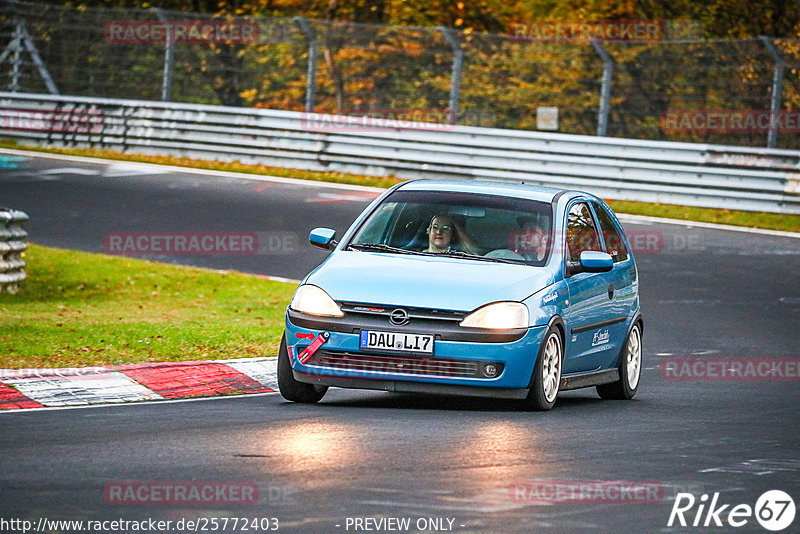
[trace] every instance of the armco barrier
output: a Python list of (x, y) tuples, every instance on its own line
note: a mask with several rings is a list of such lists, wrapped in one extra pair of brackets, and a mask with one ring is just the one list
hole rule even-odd
[(28, 234), (22, 227), (23, 223), (29, 219), (28, 215), (24, 212), (0, 207), (0, 292), (16, 293), (19, 288), (19, 283), (26, 278), (25, 267), (25, 262), (22, 258), (22, 252), (28, 247), (24, 240)]
[(0, 136), (40, 145), (107, 148), (132, 153), (182, 156), (314, 170), (397, 176), (403, 178), (431, 177), (494, 178), (586, 190), (606, 198), (785, 213), (800, 213), (800, 151), (652, 141), (420, 123), (406, 124), (386, 120), (380, 129), (366, 128), (348, 118), (285, 111), (172, 103), (0, 92)]

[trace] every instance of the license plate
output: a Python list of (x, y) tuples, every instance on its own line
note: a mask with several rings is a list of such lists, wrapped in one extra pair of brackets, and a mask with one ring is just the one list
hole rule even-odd
[(410, 353), (433, 354), (434, 336), (430, 335), (362, 330), (360, 334), (360, 348), (365, 349), (384, 350), (389, 351)]

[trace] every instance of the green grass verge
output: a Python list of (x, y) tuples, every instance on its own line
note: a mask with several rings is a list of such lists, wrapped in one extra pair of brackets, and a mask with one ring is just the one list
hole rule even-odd
[[(377, 177), (330, 172), (322, 172), (244, 164), (236, 162), (231, 163), (166, 156), (150, 156), (115, 152), (110, 150), (87, 148), (75, 149), (47, 148), (17, 144), (14, 140), (0, 140), (0, 147), (79, 156), (142, 162), (186, 167), (276, 176), (318, 181), (324, 181), (387, 188), (403, 180), (393, 177)], [(694, 207), (632, 201), (608, 201), (614, 210), (620, 213), (624, 213), (702, 222), (796, 232), (800, 232), (800, 215), (791, 215), (771, 213)]]
[(273, 356), (277, 354), (286, 307), (296, 286), (235, 272), (210, 270), (168, 265), (143, 260), (64, 250), (30, 244), (25, 254), (28, 276), (17, 295), (0, 294), (0, 368), (26, 368), (71, 367), (149, 362), (178, 361)]

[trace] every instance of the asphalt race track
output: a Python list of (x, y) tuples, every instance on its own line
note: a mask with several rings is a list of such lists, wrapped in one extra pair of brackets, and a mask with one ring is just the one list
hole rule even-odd
[[(677, 225), (625, 223), (626, 231), (641, 242), (637, 252), (644, 317), (645, 368), (639, 392), (633, 401), (601, 401), (593, 389), (563, 393), (552, 413), (526, 413), (509, 402), (410, 396), (378, 392), (331, 390), (319, 406), (290, 405), (277, 394), (55, 410), (27, 410), (0, 414), (0, 517), (39, 520), (182, 520), (221, 518), (278, 518), (279, 532), (695, 532), (767, 532), (752, 516), (738, 529), (728, 523), (728, 512), (739, 503), (753, 507), (766, 490), (783, 490), (800, 503), (800, 387), (796, 371), (784, 379), (680, 380), (666, 372), (665, 362), (683, 358), (797, 362), (800, 330), (800, 239)], [(0, 151), (0, 204), (28, 212), (31, 242), (102, 253), (109, 234), (120, 232), (255, 232), (261, 241), (258, 254), (147, 255), (157, 260), (299, 279), (326, 256), (305, 241), (310, 228), (327, 225), (341, 232), (376, 193), (315, 184), (285, 183), (160, 170), (129, 163), (104, 164), (35, 157), (12, 161)], [(222, 499), (199, 505), (118, 505), (107, 494), (111, 486), (137, 481), (170, 484), (239, 482), (259, 487), (256, 504)], [(698, 502), (684, 514), (689, 526), (667, 525), (677, 493), (691, 493)], [(623, 488), (569, 499), (552, 498), (549, 488)], [(725, 506), (719, 527), (705, 513), (718, 492), (716, 507)], [(709, 529), (691, 527), (705, 493), (699, 524), (709, 519)], [(798, 532), (799, 518), (783, 532)], [(173, 526), (163, 532), (185, 532)]]

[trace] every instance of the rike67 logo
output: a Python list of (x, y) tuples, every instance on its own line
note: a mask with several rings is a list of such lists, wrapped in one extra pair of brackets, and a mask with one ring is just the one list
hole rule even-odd
[(678, 493), (668, 520), (667, 526), (696, 527), (728, 527), (739, 528), (749, 524), (754, 519), (766, 530), (777, 532), (785, 529), (793, 523), (796, 512), (795, 503), (789, 494), (780, 490), (771, 490), (762, 494), (757, 500), (754, 506), (745, 503), (734, 505), (720, 503), (720, 493), (716, 492), (709, 498), (709, 494), (703, 494), (698, 500), (692, 493)]

